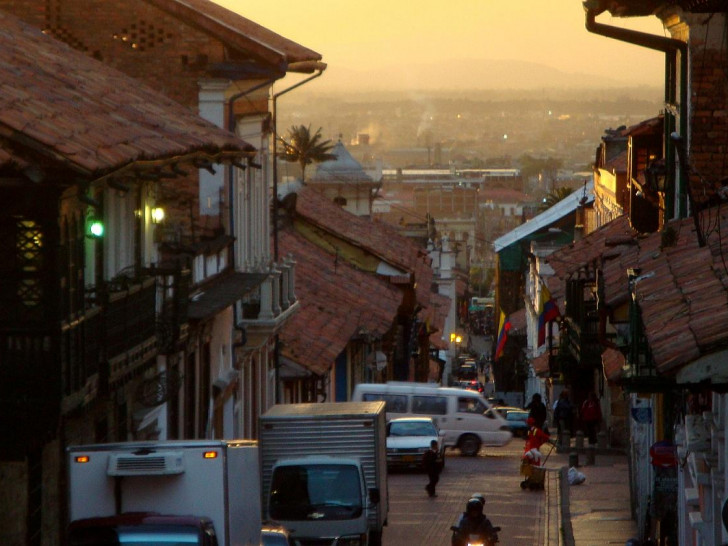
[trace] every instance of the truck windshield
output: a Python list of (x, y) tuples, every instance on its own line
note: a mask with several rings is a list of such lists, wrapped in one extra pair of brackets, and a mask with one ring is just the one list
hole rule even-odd
[[(135, 526), (118, 525), (114, 526), (85, 527), (71, 531), (69, 539), (69, 546), (188, 546), (206, 544), (200, 542), (201, 537), (199, 529), (188, 526), (164, 525), (153, 525)], [(216, 541), (208, 544), (217, 544)]]
[(269, 511), (272, 519), (285, 520), (338, 520), (359, 518), (362, 512), (361, 483), (358, 467), (353, 465), (331, 464), (313, 464), (309, 465), (289, 465), (277, 467), (272, 475)]

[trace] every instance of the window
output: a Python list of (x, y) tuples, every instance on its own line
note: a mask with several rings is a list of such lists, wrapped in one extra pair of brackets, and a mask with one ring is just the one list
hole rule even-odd
[(464, 413), (483, 414), (487, 409), (485, 405), (478, 399), (474, 397), (458, 397), (458, 412)]
[(405, 413), (407, 410), (407, 397), (404, 395), (393, 395), (374, 393), (364, 393), (362, 399), (364, 401), (385, 401), (386, 405), (385, 411), (388, 413)]
[(447, 411), (447, 398), (443, 396), (413, 396), (412, 409), (413, 413), (429, 415), (446, 415)]

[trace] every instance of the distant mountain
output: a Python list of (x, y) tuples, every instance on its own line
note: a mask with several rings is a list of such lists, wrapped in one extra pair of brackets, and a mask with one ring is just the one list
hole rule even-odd
[(326, 90), (335, 91), (351, 90), (366, 91), (417, 89), (425, 91), (469, 89), (518, 89), (624, 87), (628, 82), (607, 77), (602, 74), (568, 73), (543, 64), (512, 60), (457, 59), (445, 62), (412, 64), (404, 67), (396, 66), (386, 66), (370, 71), (363, 71), (336, 66), (329, 66), (321, 83)]

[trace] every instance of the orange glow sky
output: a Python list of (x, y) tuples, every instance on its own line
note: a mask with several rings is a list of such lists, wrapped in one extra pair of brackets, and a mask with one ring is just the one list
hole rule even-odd
[[(365, 86), (381, 69), (455, 60), (515, 60), (539, 63), (568, 73), (603, 74), (624, 84), (661, 86), (663, 82), (664, 54), (589, 33), (585, 28), (584, 11), (580, 0), (422, 0), (318, 0), (314, 3), (295, 0), (246, 1), (242, 0), (214, 0), (219, 4), (280, 34), (320, 53), (330, 68), (316, 85), (325, 88), (327, 79), (337, 83), (345, 81), (356, 86)], [(656, 17), (632, 18), (613, 18), (607, 12), (598, 18), (599, 22), (666, 36), (661, 23)]]

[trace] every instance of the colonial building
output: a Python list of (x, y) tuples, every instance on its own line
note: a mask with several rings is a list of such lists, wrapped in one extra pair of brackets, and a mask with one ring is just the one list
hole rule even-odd
[[(0, 2), (0, 9), (8, 10), (67, 44), (153, 87), (219, 126), (234, 131), (258, 150), (252, 162), (220, 165), (201, 159), (179, 176), (176, 184), (163, 185), (159, 198), (167, 214), (156, 231), (162, 253), (158, 266), (171, 276), (176, 271), (189, 270), (190, 291), (194, 299), (182, 346), (173, 348), (169, 356), (174, 374), (186, 377), (185, 396), (201, 408), (196, 417), (182, 417), (183, 425), (158, 422), (160, 437), (255, 436), (258, 415), (274, 402), (277, 391), (270, 372), (275, 366), (275, 335), (296, 309), (295, 300), (281, 306), (279, 285), (293, 276), (291, 263), (274, 263), (279, 257), (271, 250), (270, 187), (274, 184), (271, 145), (275, 134), (274, 84), (290, 73), (320, 75), (324, 68), (320, 55), (208, 0), (176, 1), (84, 2), (52, 5), (38, 0)], [(209, 399), (214, 399), (216, 428), (207, 409)], [(237, 417), (219, 417), (234, 412)]]
[[(165, 188), (199, 164), (246, 165), (254, 158), (255, 148), (143, 84), (59, 42), (10, 15), (0, 12), (0, 61), (4, 91), (0, 97), (0, 192), (1, 258), (0, 300), (4, 311), (0, 326), (0, 431), (3, 437), (0, 461), (3, 485), (0, 525), (7, 544), (62, 544), (66, 515), (65, 446), (80, 440), (101, 442), (158, 436), (160, 428), (178, 432), (189, 419), (198, 431), (212, 426), (207, 415), (187, 398), (202, 397), (197, 384), (183, 384), (170, 355), (182, 351), (187, 332), (190, 270), (163, 268), (160, 215)], [(208, 251), (217, 263), (219, 247)], [(207, 263), (208, 272), (220, 265)]]
[[(728, 368), (726, 361), (728, 306), (723, 234), (728, 227), (724, 207), (726, 116), (728, 105), (724, 74), (726, 16), (723, 3), (708, 0), (651, 2), (624, 0), (604, 2), (596, 0), (585, 3), (588, 31), (665, 53), (665, 113), (627, 134), (625, 193), (614, 191), (614, 199), (626, 211), (570, 247), (563, 248), (547, 258), (555, 273), (548, 281), (551, 292), (561, 303), (565, 344), (558, 372), (577, 378), (582, 374), (580, 354), (601, 352), (602, 371), (597, 377), (604, 409), (611, 409), (607, 431), (629, 442), (634, 514), (643, 535), (677, 544), (721, 544), (728, 538), (726, 519), (726, 477), (725, 450)], [(608, 10), (614, 16), (659, 16), (669, 33), (669, 37), (646, 34), (597, 22), (596, 17)], [(614, 420), (615, 394), (630, 405)]]
[(390, 226), (351, 214), (307, 185), (283, 197), (282, 204), (287, 213), (281, 220), (281, 247), (292, 254), (299, 246), (303, 252), (296, 254), (297, 266), (311, 274), (307, 284), (296, 290), (303, 310), (281, 333), (283, 362), (291, 370), (308, 370), (310, 378), (318, 382), (314, 393), (306, 384), (297, 386), (291, 377), (289, 388), (290, 396), (302, 396), (306, 399), (348, 400), (355, 384), (363, 381), (402, 380), (427, 381), (430, 377), (431, 335), (438, 346), (450, 307), (449, 299), (433, 291), (433, 270), (426, 249), (420, 247)]

